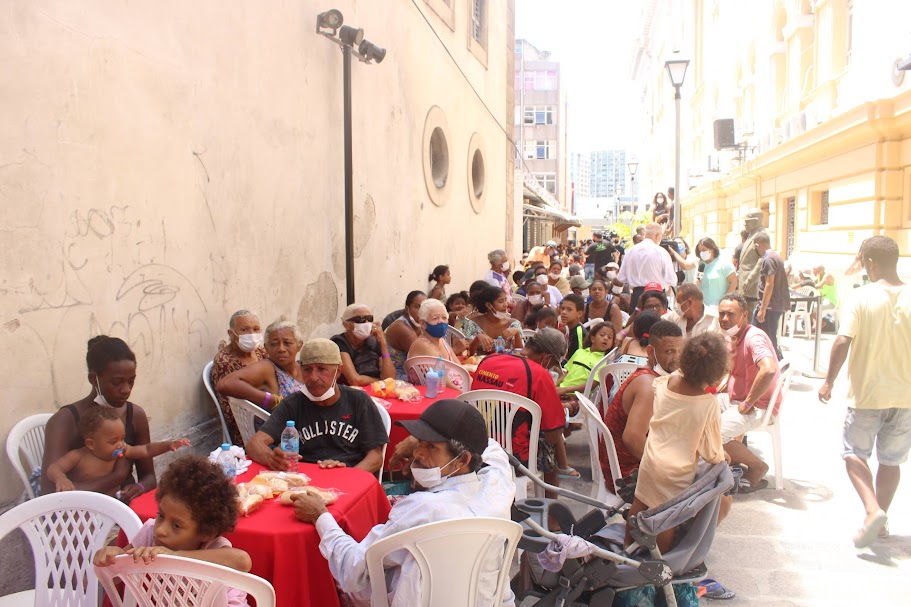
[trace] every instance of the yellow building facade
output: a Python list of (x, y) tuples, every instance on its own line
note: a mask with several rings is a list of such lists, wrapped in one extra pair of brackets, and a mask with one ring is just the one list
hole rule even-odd
[[(743, 215), (751, 208), (762, 208), (775, 249), (803, 264), (821, 262), (833, 269), (845, 269), (865, 238), (878, 233), (892, 237), (900, 246), (903, 273), (911, 272), (911, 74), (895, 69), (911, 52), (907, 23), (911, 22), (911, 3), (898, 1), (862, 2), (851, 0), (784, 0), (746, 3), (723, 0), (692, 0), (677, 2), (651, 2), (646, 7), (632, 75), (640, 82), (646, 109), (639, 163), (656, 188), (673, 183), (675, 122), (673, 89), (663, 68), (664, 61), (673, 57), (691, 59), (682, 94), (681, 129), (681, 175), (682, 231), (691, 241), (708, 235), (727, 248), (738, 244)], [(719, 151), (715, 121), (733, 118), (733, 131)]]

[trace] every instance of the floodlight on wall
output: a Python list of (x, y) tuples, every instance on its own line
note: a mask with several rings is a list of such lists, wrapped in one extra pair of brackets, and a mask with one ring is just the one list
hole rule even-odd
[(351, 63), (352, 54), (364, 63), (381, 63), (385, 57), (386, 50), (364, 39), (364, 30), (343, 24), (343, 14), (335, 8), (317, 15), (316, 33), (327, 38), (340, 47), (343, 55), (343, 120), (345, 245), (346, 299), (349, 306), (355, 299), (354, 262), (354, 243), (353, 180)]
[(372, 61), (376, 63), (381, 63), (385, 57), (386, 53), (385, 49), (378, 46), (369, 41), (363, 40), (358, 47), (358, 53), (362, 62), (369, 63)]
[[(343, 25), (343, 17), (341, 12), (335, 8), (317, 15), (317, 25), (316, 32), (320, 34), (335, 36), (338, 30)], [(330, 32), (324, 30), (332, 30)]]

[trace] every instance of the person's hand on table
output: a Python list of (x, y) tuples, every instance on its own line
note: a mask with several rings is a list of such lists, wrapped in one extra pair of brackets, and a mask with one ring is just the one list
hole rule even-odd
[(476, 338), (478, 347), (478, 349), (487, 352), (494, 350), (494, 340), (484, 333), (479, 333)]
[(135, 483), (127, 486), (121, 490), (119, 498), (123, 503), (128, 504), (134, 499), (138, 497), (144, 493), (144, 491), (140, 485)]
[[(270, 453), (265, 463), (269, 468), (270, 470), (285, 471), (289, 470), (290, 467), (287, 461), (285, 452), (278, 447), (275, 447)], [(297, 456), (298, 461), (302, 460), (299, 454)]]
[(93, 565), (100, 567), (104, 567), (112, 565), (114, 562), (115, 557), (122, 555), (127, 553), (123, 549), (117, 546), (105, 546), (97, 551), (93, 560)]
[(140, 547), (134, 547), (126, 550), (126, 554), (129, 554), (133, 556), (134, 563), (138, 563), (140, 559), (147, 565), (155, 561), (156, 556), (160, 554), (168, 555), (175, 554), (173, 551), (163, 546), (142, 546)]
[(832, 390), (832, 385), (827, 381), (822, 384), (822, 385), (818, 392), (818, 398), (821, 403), (827, 404), (831, 398)]
[(321, 468), (326, 469), (348, 467), (345, 463), (337, 460), (329, 459), (324, 460), (319, 460), (317, 463)]
[(298, 493), (291, 497), (296, 518), (300, 521), (313, 524), (324, 513), (328, 512), (326, 506), (320, 498), (304, 493)]
[(414, 436), (410, 436), (397, 444), (393, 454), (389, 461), (389, 470), (400, 470), (407, 473), (410, 469), (413, 453), (419, 441)]

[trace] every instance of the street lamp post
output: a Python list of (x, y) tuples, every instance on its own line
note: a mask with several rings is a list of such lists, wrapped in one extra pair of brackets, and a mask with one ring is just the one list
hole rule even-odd
[(673, 204), (674, 224), (674, 235), (679, 237), (681, 230), (681, 219), (682, 211), (680, 202), (681, 198), (680, 181), (680, 105), (681, 95), (680, 91), (683, 84), (687, 68), (690, 61), (683, 59), (667, 60), (665, 64), (668, 75), (675, 90), (675, 112), (676, 116), (675, 137), (675, 181), (674, 189), (675, 199)]
[(631, 210), (637, 208), (637, 202), (635, 182), (635, 178), (638, 166), (638, 160), (631, 160), (627, 165), (631, 180), (631, 186), (630, 190), (631, 196)]
[(385, 50), (364, 39), (364, 30), (343, 24), (343, 15), (336, 8), (317, 15), (316, 33), (327, 38), (339, 46), (343, 55), (343, 124), (344, 172), (345, 240), (346, 281), (346, 298), (348, 306), (355, 301), (354, 249), (353, 179), (351, 76), (351, 60), (352, 54), (363, 63), (381, 63), (387, 54)]

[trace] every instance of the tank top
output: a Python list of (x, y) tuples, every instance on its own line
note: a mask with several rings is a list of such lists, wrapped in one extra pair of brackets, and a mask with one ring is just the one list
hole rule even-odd
[(272, 363), (274, 367), (277, 381), (279, 394), (284, 398), (301, 390), (303, 384), (298, 381), (292, 376), (280, 368), (274, 362), (273, 361)]
[[(612, 298), (607, 300), (607, 307), (605, 311), (604, 316), (601, 317), (605, 322), (610, 323), (610, 313), (613, 305)], [(590, 312), (590, 307), (592, 302), (586, 302), (584, 310), (584, 316), (585, 322), (591, 321)]]
[[(621, 386), (609, 404), (604, 416), (604, 421), (613, 439), (620, 469), (622, 476), (625, 477), (638, 467), (640, 462), (639, 458), (630, 452), (623, 442), (623, 435), (628, 419), (628, 413), (624, 409), (622, 404), (624, 391), (631, 383), (635, 379), (642, 375), (646, 374), (658, 377), (656, 372), (648, 368), (644, 368), (633, 372)], [(605, 444), (599, 440), (599, 458), (607, 487), (608, 491), (615, 492), (613, 478), (612, 478)]]

